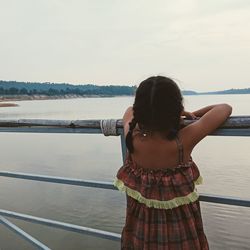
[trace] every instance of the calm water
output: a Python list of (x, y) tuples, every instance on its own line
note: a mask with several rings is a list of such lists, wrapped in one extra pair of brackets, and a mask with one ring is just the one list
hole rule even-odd
[[(0, 133), (0, 169), (4, 170), (97, 180), (112, 181), (118, 169), (122, 163), (120, 141), (119, 137), (106, 137), (102, 135), (28, 134)], [(11, 179), (0, 177), (0, 193), (1, 209), (5, 209), (28, 214), (120, 233), (124, 222), (125, 208), (125, 196), (117, 191), (110, 191), (28, 181)], [(199, 188), (199, 192), (236, 196), (250, 199), (250, 159), (249, 154), (250, 138), (238, 137), (208, 137), (199, 144), (193, 153), (193, 157), (197, 163), (206, 183)], [(87, 119), (120, 118), (127, 106), (132, 105), (133, 97), (116, 97), (114, 98), (96, 98), (16, 102), (20, 107), (0, 108), (0, 118)], [(211, 249), (250, 249), (250, 209), (228, 206), (201, 203), (203, 215), (204, 224)], [(119, 243), (73, 233), (20, 221), (12, 220), (23, 229), (52, 248), (61, 250), (86, 249), (103, 249), (112, 250), (119, 249)], [(221, 96), (195, 96), (185, 97), (185, 104), (188, 111), (213, 103), (227, 102), (233, 106), (233, 115), (250, 115), (250, 95), (231, 95)], [(0, 249), (6, 250), (21, 249), (34, 249), (29, 244), (15, 236), (12, 232), (0, 225)]]

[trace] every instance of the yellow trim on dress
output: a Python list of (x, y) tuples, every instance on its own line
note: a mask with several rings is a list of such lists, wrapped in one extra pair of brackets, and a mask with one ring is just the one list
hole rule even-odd
[(195, 185), (199, 185), (203, 184), (203, 180), (202, 176), (199, 176), (194, 182)]
[[(152, 207), (160, 209), (172, 209), (182, 205), (185, 205), (194, 202), (199, 198), (199, 194), (195, 191), (185, 196), (173, 198), (173, 199), (167, 201), (163, 201), (152, 199), (148, 199), (142, 196), (139, 192), (128, 187), (124, 185), (123, 181), (120, 180), (116, 178), (114, 182), (114, 186), (116, 186), (120, 191), (128, 193), (127, 194), (127, 195), (135, 199), (139, 202), (144, 204), (148, 207)], [(197, 185), (202, 183), (202, 179), (201, 176), (195, 181)]]

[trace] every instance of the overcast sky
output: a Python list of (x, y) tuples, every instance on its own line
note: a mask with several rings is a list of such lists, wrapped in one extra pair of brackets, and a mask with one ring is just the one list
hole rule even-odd
[(0, 79), (8, 80), (46, 82), (93, 83), (100, 85), (111, 84), (119, 84), (136, 85), (145, 78), (152, 75), (164, 75), (172, 77), (177, 80), (181, 88), (186, 90), (190, 89), (199, 91), (218, 90), (232, 88), (245, 88), (250, 86), (250, 0), (114, 0), (0, 0)]

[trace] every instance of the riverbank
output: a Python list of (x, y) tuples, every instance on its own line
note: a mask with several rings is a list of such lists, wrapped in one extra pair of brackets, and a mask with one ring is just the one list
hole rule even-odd
[[(0, 96), (0, 107), (12, 107), (19, 106), (19, 105), (14, 103), (10, 103), (10, 102), (21, 101), (40, 100), (47, 100), (66, 99), (85, 98), (95, 98), (112, 97), (116, 97), (119, 95), (80, 95), (70, 94), (68, 95), (55, 95), (51, 96), (43, 95), (14, 95)], [(123, 96), (127, 96), (129, 95), (125, 95)]]
[(41, 100), (58, 99), (66, 99), (79, 98), (83, 96), (73, 95), (55, 95), (51, 96), (43, 95), (7, 95), (5, 96), (1, 96), (0, 98), (0, 102), (18, 101), (35, 100)]
[(0, 108), (3, 107), (14, 107), (19, 106), (17, 104), (13, 103), (0, 103)]
[(63, 95), (58, 96), (54, 96), (38, 95), (10, 95), (6, 96), (0, 96), (0, 107), (15, 107), (19, 105), (11, 102), (20, 101), (38, 100), (42, 100), (65, 99), (79, 98), (83, 96), (73, 95), (67, 95), (61, 96)]
[[(120, 95), (80, 95), (71, 94), (67, 95), (55, 95), (51, 96), (45, 95), (14, 95), (0, 96), (0, 103), (3, 102), (17, 101), (36, 100), (48, 100), (61, 99), (65, 99), (84, 98), (94, 98), (101, 97), (99, 98), (106, 97), (113, 97), (122, 96)], [(121, 95), (124, 96), (129, 96), (127, 95)]]

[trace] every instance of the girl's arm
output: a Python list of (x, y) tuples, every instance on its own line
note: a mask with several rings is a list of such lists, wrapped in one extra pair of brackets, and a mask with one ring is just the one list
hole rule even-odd
[(206, 136), (212, 132), (225, 122), (229, 116), (230, 116), (232, 111), (232, 107), (230, 105), (226, 104), (215, 104), (217, 105), (212, 105), (201, 109), (194, 112), (194, 114), (201, 117), (200, 119), (184, 128), (183, 131), (187, 136), (186, 137), (188, 141), (187, 144), (188, 144), (190, 149), (191, 149), (200, 141)]
[(196, 117), (201, 117), (216, 106), (219, 106), (217, 105), (209, 105), (211, 106), (207, 106), (196, 111), (192, 112)]
[(209, 105), (211, 106), (207, 106), (196, 111), (191, 112), (185, 111), (183, 111), (181, 115), (184, 116), (189, 119), (196, 119), (197, 117), (201, 117), (210, 110), (217, 105)]

